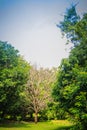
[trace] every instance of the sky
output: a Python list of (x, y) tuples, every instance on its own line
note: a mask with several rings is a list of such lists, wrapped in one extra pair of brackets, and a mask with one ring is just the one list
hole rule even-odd
[(62, 38), (61, 32), (59, 28), (57, 28), (56, 24), (63, 20), (63, 16), (66, 10), (67, 7), (68, 9), (71, 5), (72, 4), (77, 4), (78, 2), (77, 8), (77, 12), (79, 15), (83, 15), (84, 12), (87, 12), (87, 0), (0, 0), (0, 40), (2, 41), (6, 41), (19, 50), (20, 54), (24, 57), (24, 59), (28, 61), (31, 65), (36, 64), (38, 65), (36, 66), (47, 68), (57, 67), (60, 65), (62, 58), (64, 58), (68, 57), (70, 49), (69, 49), (71, 45), (66, 46), (65, 43), (66, 43), (66, 39), (64, 38)]

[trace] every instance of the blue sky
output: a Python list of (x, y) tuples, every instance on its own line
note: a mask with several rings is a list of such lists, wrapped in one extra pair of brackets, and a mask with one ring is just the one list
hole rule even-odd
[(61, 33), (59, 29), (56, 26), (57, 23), (63, 19), (63, 15), (67, 7), (68, 8), (73, 3), (79, 3), (77, 6), (77, 12), (82, 15), (84, 13), (82, 12), (87, 12), (87, 0), (0, 0), (0, 40), (5, 41), (7, 41), (12, 44), (15, 48), (19, 50), (21, 55), (23, 55), (26, 60), (32, 64), (36, 64), (39, 66), (44, 67), (48, 67), (50, 68), (54, 66), (55, 67), (59, 66), (60, 63), (62, 58), (67, 57), (69, 53), (69, 46), (65, 46), (66, 40), (67, 39), (62, 39)]

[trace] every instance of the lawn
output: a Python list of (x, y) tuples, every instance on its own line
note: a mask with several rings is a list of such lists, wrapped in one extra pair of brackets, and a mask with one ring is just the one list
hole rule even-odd
[(40, 122), (36, 124), (32, 123), (23, 122), (19, 123), (15, 122), (17, 123), (0, 124), (0, 130), (68, 130), (68, 128), (69, 128), (73, 125), (71, 123), (65, 120), (66, 121), (61, 120), (63, 121), (59, 120), (57, 121), (44, 122)]

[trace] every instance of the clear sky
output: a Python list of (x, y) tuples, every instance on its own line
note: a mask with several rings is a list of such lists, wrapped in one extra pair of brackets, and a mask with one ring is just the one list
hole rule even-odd
[(0, 40), (5, 41), (7, 41), (12, 44), (15, 48), (19, 50), (20, 54), (23, 55), (26, 60), (32, 64), (36, 64), (41, 67), (47, 67), (51, 68), (52, 67), (56, 67), (60, 65), (61, 59), (67, 57), (69, 53), (69, 47), (65, 46), (66, 40), (62, 38), (60, 30), (56, 27), (56, 24), (60, 22), (63, 18), (63, 15), (67, 7), (68, 8), (73, 3), (79, 3), (77, 6), (77, 12), (82, 15), (84, 13), (82, 12), (87, 12), (87, 0), (0, 0)]

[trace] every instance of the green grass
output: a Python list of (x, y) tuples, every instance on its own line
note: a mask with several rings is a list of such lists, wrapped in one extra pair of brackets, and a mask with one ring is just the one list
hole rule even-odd
[(66, 121), (62, 121), (58, 120), (58, 121), (42, 122), (40, 122), (36, 124), (32, 123), (25, 122), (17, 123), (18, 122), (14, 123), (10, 123), (0, 124), (0, 130), (68, 130), (71, 126), (72, 128), (72, 124), (69, 122), (65, 120)]

